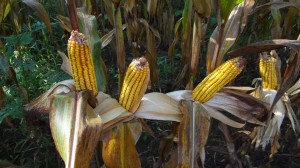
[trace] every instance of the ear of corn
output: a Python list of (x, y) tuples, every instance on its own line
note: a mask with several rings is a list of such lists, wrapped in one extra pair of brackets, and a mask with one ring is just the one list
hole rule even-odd
[(263, 88), (269, 90), (275, 90), (277, 87), (278, 81), (277, 83), (276, 60), (275, 58), (268, 55), (264, 55), (260, 57), (259, 68), (260, 74), (262, 78), (262, 80)]
[(149, 76), (150, 72), (149, 65), (147, 61), (144, 57), (140, 57), (142, 58), (134, 59), (130, 64), (126, 73), (122, 88), (119, 99), (119, 103), (126, 109), (129, 111), (135, 111), (136, 106), (137, 107), (138, 103), (146, 91), (149, 80)]
[(75, 82), (75, 86), (77, 91), (84, 90), (92, 90), (95, 96), (98, 92), (95, 73), (92, 57), (90, 50), (84, 35), (83, 34), (76, 31), (72, 31), (68, 43), (68, 53), (72, 70), (73, 78)]
[(244, 66), (245, 62), (245, 61), (242, 57), (238, 57), (227, 61), (220, 66), (211, 73), (200, 83), (197, 86), (192, 92), (193, 99), (198, 101), (202, 103), (204, 103), (210, 99), (212, 98), (212, 96), (232, 80), (239, 74), (240, 74)]

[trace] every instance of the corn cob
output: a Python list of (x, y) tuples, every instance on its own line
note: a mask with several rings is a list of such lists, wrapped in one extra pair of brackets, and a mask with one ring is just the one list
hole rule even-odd
[(197, 86), (192, 92), (193, 99), (198, 101), (202, 103), (204, 103), (210, 99), (211, 99), (213, 95), (228, 83), (232, 80), (239, 74), (240, 74), (243, 68), (246, 60), (241, 57), (238, 57), (227, 61), (220, 66), (211, 73), (203, 80)]
[(263, 88), (269, 90), (275, 90), (277, 87), (277, 81), (276, 64), (276, 60), (275, 58), (268, 55), (265, 55), (260, 57), (259, 68), (260, 74), (262, 78), (262, 80)]
[(119, 99), (119, 103), (127, 110), (130, 111), (134, 111), (133, 107), (134, 108), (140, 100), (146, 91), (149, 80), (150, 71), (148, 62), (147, 61), (144, 57), (140, 57), (142, 58), (134, 59), (129, 66), (125, 76), (124, 80)]
[(70, 62), (72, 69), (73, 78), (75, 82), (75, 87), (77, 91), (84, 90), (92, 90), (95, 96), (98, 92), (95, 73), (93, 61), (92, 56), (90, 52), (90, 50), (84, 35), (83, 34), (76, 31), (72, 31), (70, 37), (68, 41), (68, 57), (69, 55)]

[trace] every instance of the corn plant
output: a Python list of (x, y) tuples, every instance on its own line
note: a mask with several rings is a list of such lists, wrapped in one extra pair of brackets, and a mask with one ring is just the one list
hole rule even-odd
[[(69, 17), (59, 16), (62, 27), (70, 33), (67, 48), (68, 56), (58, 51), (63, 60), (61, 69), (68, 73), (72, 79), (58, 82), (50, 89), (30, 103), (25, 108), (26, 112), (39, 112), (49, 115), (51, 131), (57, 151), (65, 163), (65, 167), (90, 167), (96, 149), (100, 153), (105, 167), (143, 167), (136, 145), (141, 136), (143, 130), (149, 130), (145, 120), (172, 121), (176, 127), (168, 142), (178, 144), (169, 154), (171, 159), (167, 160), (161, 159), (161, 167), (203, 167), (207, 164), (205, 148), (214, 122), (219, 123), (219, 127), (224, 135), (229, 155), (229, 164), (233, 167), (241, 167), (245, 164), (240, 159), (227, 125), (239, 130), (253, 128), (247, 135), (256, 143), (256, 147), (265, 146), (271, 141), (272, 156), (279, 150), (280, 127), (285, 113), (289, 117), (295, 132), (299, 131), (299, 125), (291, 106), (289, 96), (296, 95), (299, 89), (299, 84), (292, 86), (296, 80), (300, 70), (299, 65), (299, 42), (295, 40), (272, 40), (251, 44), (228, 53), (243, 32), (249, 15), (259, 10), (269, 8), (274, 19), (271, 36), (278, 38), (290, 35), (291, 29), (283, 25), (284, 31), (281, 35), (281, 8), (291, 6), (297, 10), (297, 6), (293, 3), (286, 3), (271, 2), (255, 8), (256, 2), (252, 0), (246, 1), (215, 1), (207, 0), (199, 1), (185, 0), (182, 18), (173, 26), (173, 17), (170, 1), (114, 1), (105, 0), (101, 2), (101, 11), (107, 14), (106, 21), (103, 16), (97, 17), (90, 15), (97, 11), (96, 1), (75, 1), (68, 0)], [(271, 58), (263, 54), (259, 61), (262, 85), (257, 84), (256, 88), (225, 87), (233, 84), (236, 77), (244, 75), (244, 70), (247, 61), (256, 57), (251, 54), (264, 52), (284, 47), (288, 47), (294, 50), (289, 57), (285, 73), (281, 79), (278, 66), (279, 58), (273, 50)], [(151, 92), (147, 91), (160, 90), (159, 74), (157, 65), (158, 47), (161, 41), (165, 47), (169, 47), (168, 51), (171, 67), (175, 67), (173, 57), (176, 44), (179, 37), (181, 46), (181, 68), (175, 84), (177, 88), (186, 88), (167, 93)], [(114, 49), (118, 74), (118, 88), (110, 88), (115, 92), (119, 93), (118, 100), (109, 95), (108, 82), (106, 67), (101, 57), (101, 49), (108, 46)], [(204, 41), (209, 20), (211, 16), (216, 14), (217, 24), (206, 47)], [(206, 76), (194, 89), (194, 84), (198, 79), (199, 63), (204, 64), (202, 47), (206, 49)], [(171, 33), (167, 32), (168, 28), (175, 31), (173, 42), (169, 44)], [(100, 22), (105, 31), (99, 33), (96, 20)], [(126, 47), (131, 47), (133, 59), (129, 57), (130, 53), (125, 52)], [(295, 16), (295, 11), (289, 9), (287, 16)], [(75, 6), (86, 5), (88, 9), (80, 8), (75, 10)], [(125, 60), (132, 60), (127, 68)], [(171, 23), (163, 27), (162, 23)], [(0, 96), (4, 96), (0, 87)], [(157, 14), (164, 18), (156, 18)], [(288, 20), (284, 24), (288, 24), (292, 21)], [(125, 44), (127, 38), (129, 44)], [(214, 9), (218, 12), (213, 13)]]

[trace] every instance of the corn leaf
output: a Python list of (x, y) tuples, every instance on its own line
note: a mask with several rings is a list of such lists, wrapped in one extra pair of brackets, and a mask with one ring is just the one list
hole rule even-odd
[(287, 13), (284, 17), (283, 22), (284, 22), (282, 28), (283, 28), (282, 33), (282, 38), (283, 38), (287, 39), (293, 30), (293, 27), (292, 26), (294, 21), (293, 18), (297, 15), (298, 11), (297, 9), (293, 8), (289, 8)]
[(245, 1), (237, 6), (234, 7), (229, 16), (227, 21), (224, 24), (224, 28), (223, 28), (219, 31), (220, 27), (216, 27), (211, 37), (208, 45), (207, 58), (207, 72), (209, 73), (219, 66), (223, 61), (224, 56), (226, 53), (231, 47), (235, 42), (238, 36), (243, 30), (247, 22), (248, 15), (249, 15), (252, 10), (252, 8), (254, 4), (254, 0), (249, 0), (251, 1)]
[(156, 12), (156, 17), (158, 24), (157, 26), (160, 33), (162, 37), (162, 47), (169, 47), (170, 43), (170, 37), (172, 37), (172, 35), (174, 27), (174, 14), (172, 5), (170, 1), (171, 0), (164, 0), (162, 1), (158, 1)]
[[(197, 73), (199, 59), (200, 49), (200, 43), (203, 37), (202, 38), (203, 33), (202, 32), (204, 27), (202, 27), (201, 19), (202, 18), (198, 16), (200, 15), (194, 15), (193, 31), (192, 42), (192, 50), (191, 55), (192, 53), (191, 64), (191, 69), (194, 75)], [(194, 88), (188, 88), (191, 90)]]
[(60, 23), (60, 26), (67, 31), (70, 32), (72, 31), (71, 24), (69, 17), (65, 17), (61, 15), (58, 15), (57, 17)]
[[(108, 45), (113, 39), (115, 36), (115, 28), (113, 29), (109, 32), (101, 37), (102, 47), (102, 49)], [(122, 29), (123, 30), (127, 28), (127, 25), (123, 24)]]
[(217, 57), (218, 51), (220, 47), (220, 44), (218, 42), (219, 33), (218, 28), (215, 28), (211, 36), (210, 37), (209, 42), (207, 47), (206, 62), (206, 70), (207, 74), (208, 74), (214, 70), (216, 66), (215, 65), (217, 61)]
[(245, 26), (246, 26), (248, 16), (252, 10), (253, 7), (255, 2), (254, 0), (250, 0), (242, 3), (235, 7), (230, 14), (230, 15), (226, 24), (225, 25), (223, 38), (220, 49), (220, 54), (219, 58), (222, 60), (225, 54), (230, 48), (234, 43), (238, 35), (243, 31)]
[(291, 87), (287, 90), (287, 94), (292, 95), (296, 94), (300, 92), (300, 77), (297, 82)]
[(149, 20), (151, 20), (154, 16), (156, 12), (157, 4), (157, 0), (147, 0), (147, 9), (149, 16)]
[(45, 113), (49, 113), (50, 109), (50, 102), (49, 97), (52, 95), (64, 93), (67, 93), (75, 90), (74, 81), (72, 80), (67, 80), (59, 82), (49, 89), (48, 91), (41, 95), (31, 102), (27, 104), (26, 103), (24, 110), (29, 113), (32, 112)]
[(192, 91), (190, 90), (177, 90), (179, 91), (175, 91), (167, 93), (165, 94), (169, 96), (178, 102), (182, 100), (190, 100), (194, 99), (192, 97)]
[[(280, 128), (286, 112), (286, 108), (283, 101), (280, 99), (275, 105), (273, 109), (272, 108), (271, 113), (273, 113), (273, 117), (268, 122), (266, 127), (258, 127), (258, 131), (256, 143), (256, 148), (262, 145), (263, 149), (271, 142), (272, 147), (275, 141), (276, 137), (280, 135)], [(262, 90), (261, 95), (258, 96), (262, 98), (262, 100), (263, 100), (267, 102), (271, 105), (276, 95), (276, 91), (274, 90)]]
[(114, 11), (115, 9), (111, 0), (103, 0), (107, 16), (108, 16), (108, 19), (111, 25), (114, 25)]
[(190, 66), (191, 60), (191, 51), (192, 47), (191, 42), (192, 42), (191, 38), (192, 32), (192, 20), (194, 12), (193, 8), (193, 4), (192, 0), (186, 0), (183, 12), (182, 29), (182, 39), (181, 43), (182, 57), (182, 64), (183, 68), (176, 80), (176, 85), (182, 84), (186, 85), (190, 79), (191, 75), (191, 70)]
[(10, 6), (11, 0), (2, 0), (0, 3), (0, 23), (2, 23), (2, 22), (6, 17), (11, 9), (11, 4)]
[(102, 92), (99, 92), (96, 98), (98, 103), (94, 109), (95, 113), (101, 117), (103, 125), (103, 129), (105, 130), (110, 128), (118, 124), (118, 123), (131, 120), (133, 117), (132, 113), (129, 112), (119, 104), (117, 100), (112, 98), (108, 95)]
[(63, 62), (62, 63), (61, 68), (63, 71), (71, 76), (72, 76), (72, 72), (70, 62), (68, 58), (63, 52), (59, 51), (58, 50), (58, 55), (61, 57)]
[(200, 0), (202, 1), (197, 0), (193, 0), (194, 7), (196, 12), (197, 12), (199, 16), (203, 16), (207, 18), (209, 18), (210, 17), (213, 3), (212, 0)]
[(228, 1), (219, 1), (220, 10), (220, 14), (222, 19), (222, 23), (226, 23), (228, 18), (228, 17), (233, 10), (235, 6), (243, 2), (243, 0), (230, 0)]
[(247, 122), (253, 123), (255, 124), (264, 125), (264, 123), (263, 123), (256, 118), (261, 118), (267, 115), (268, 111), (266, 106), (260, 101), (245, 93), (237, 92), (232, 90), (228, 90), (226, 91), (222, 91), (215, 94), (212, 99), (211, 99), (204, 104), (220, 111), (226, 111), (230, 113)]
[(204, 104), (202, 104), (203, 108), (206, 109), (207, 112), (210, 117), (211, 115), (211, 117), (216, 119), (225, 124), (235, 128), (241, 128), (246, 124), (240, 123), (229, 118), (228, 117), (217, 110), (211, 107)]
[(288, 116), (289, 119), (291, 123), (292, 127), (294, 131), (295, 132), (299, 134), (300, 132), (300, 127), (299, 122), (296, 115), (295, 114), (290, 101), (287, 101), (289, 100), (287, 96), (285, 99), (287, 99), (284, 101)]
[[(193, 103), (192, 101), (183, 101), (179, 104), (184, 115), (179, 127), (178, 142), (178, 167), (203, 167), (205, 160), (205, 150), (204, 148), (206, 144), (208, 137), (211, 123), (210, 117), (205, 108), (201, 104), (197, 103)], [(203, 166), (198, 165), (197, 160), (200, 157)]]
[(131, 168), (129, 167), (137, 168), (141, 167), (141, 163), (140, 162), (138, 153), (137, 153), (135, 145), (141, 134), (142, 128), (141, 124), (139, 122), (133, 121), (134, 122), (126, 123), (122, 123), (110, 130), (104, 135), (103, 140), (102, 156), (106, 167), (108, 167)]
[[(281, 13), (279, 9), (273, 9), (272, 11), (271, 9), (271, 14), (273, 18), (272, 24), (271, 33), (273, 39), (279, 39), (281, 36), (281, 31), (282, 33), (281, 27), (281, 23), (282, 17)], [(273, 1), (274, 3), (274, 0)]]
[(235, 56), (241, 55), (248, 56), (255, 53), (260, 53), (266, 51), (268, 51), (285, 47), (289, 47), (297, 53), (296, 55), (291, 55), (288, 59), (287, 64), (284, 75), (282, 78), (282, 80), (278, 89), (277, 94), (272, 105), (273, 108), (276, 103), (289, 88), (291, 87), (298, 77), (300, 69), (300, 42), (296, 40), (277, 39), (275, 40), (270, 40), (254, 43), (248, 45), (232, 51), (228, 54), (230, 55)]
[(90, 164), (94, 151), (94, 149), (98, 143), (100, 137), (102, 126), (101, 118), (95, 114), (91, 106), (89, 106), (87, 102), (89, 97), (92, 95), (88, 92), (70, 92), (66, 94), (57, 94), (52, 97), (51, 100), (50, 125), (53, 138), (57, 149), (59, 153), (64, 161), (67, 168), (88, 168)]
[(79, 22), (78, 22), (80, 29), (80, 30), (86, 37), (92, 54), (96, 77), (97, 80), (98, 90), (105, 92), (107, 84), (106, 67), (102, 59), (101, 54), (101, 41), (99, 36), (97, 32), (98, 32), (98, 28), (97, 23), (95, 16), (86, 14), (86, 13), (83, 8), (78, 8), (77, 11), (78, 18)]
[(174, 38), (168, 49), (168, 55), (171, 61), (171, 68), (173, 68), (174, 62), (174, 56), (175, 50), (175, 46), (178, 40), (179, 36), (179, 28), (181, 24), (182, 26), (182, 22), (183, 18), (180, 18), (176, 23), (174, 29)]
[[(291, 32), (292, 30), (292, 24), (293, 20), (292, 18), (296, 15), (297, 11), (300, 11), (300, 9), (297, 4), (300, 2), (293, 3), (295, 2), (284, 2), (272, 1), (274, 2), (269, 2), (259, 6), (255, 7), (255, 8), (252, 13), (254, 13), (263, 10), (270, 10), (273, 18), (271, 33), (273, 38), (287, 38)], [(284, 19), (281, 18), (283, 18), (281, 15), (280, 9), (284, 8), (288, 8), (286, 7), (291, 7), (288, 9), (288, 13), (284, 16)], [(281, 22), (283, 21), (284, 23), (282, 24)]]
[[(157, 84), (160, 90), (159, 73), (157, 63), (157, 47), (161, 41), (160, 36), (160, 35), (157, 30), (151, 27), (145, 19), (141, 19), (138, 21), (143, 24), (146, 31), (146, 45), (147, 51), (145, 55), (146, 55), (146, 58), (149, 63), (150, 69), (150, 74), (152, 89), (156, 88), (155, 87), (155, 84)], [(158, 41), (159, 41), (157, 45), (155, 37), (157, 37)]]
[(42, 4), (36, 0), (22, 0), (23, 4), (24, 3), (34, 10), (38, 12), (40, 18), (44, 23), (51, 35), (52, 35), (52, 30), (50, 22), (49, 16), (46, 11)]
[(145, 94), (141, 101), (141, 105), (140, 103), (138, 110), (137, 110), (134, 115), (139, 118), (150, 119), (154, 120), (175, 121), (180, 122), (182, 117), (182, 115), (179, 108), (178, 103), (170, 97), (162, 93), (153, 92), (151, 93)]
[(116, 32), (116, 48), (117, 60), (117, 64), (119, 75), (119, 91), (120, 93), (121, 89), (125, 75), (125, 58), (126, 56), (124, 42), (124, 37), (122, 27), (122, 20), (121, 11), (119, 7), (117, 7), (115, 13), (115, 20), (114, 25)]
[(275, 10), (284, 8), (288, 7), (292, 7), (297, 9), (299, 12), (300, 8), (296, 5), (298, 4), (291, 2), (278, 2), (272, 1), (274, 2), (269, 2), (259, 6), (255, 7), (255, 8), (252, 13), (254, 13), (258, 11), (259, 10)]
[(180, 122), (178, 137), (178, 163), (177, 167), (194, 167), (196, 168), (200, 166), (197, 164), (197, 160), (200, 155), (200, 135), (199, 135), (201, 128), (201, 124), (207, 124), (209, 125), (211, 123), (207, 122), (201, 123), (201, 117), (200, 112), (195, 109), (198, 106), (194, 107), (192, 101), (183, 101), (180, 105), (181, 111), (182, 109), (183, 117), (181, 124)]

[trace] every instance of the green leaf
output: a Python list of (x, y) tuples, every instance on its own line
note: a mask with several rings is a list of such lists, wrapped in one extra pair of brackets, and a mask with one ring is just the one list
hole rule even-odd
[(20, 34), (20, 36), (18, 36), (20, 43), (21, 46), (30, 44), (33, 39), (31, 35), (33, 35), (29, 32), (25, 32), (25, 33)]
[(0, 12), (1, 10), (0, 15), (0, 23), (5, 19), (11, 8), (10, 4), (10, 0), (1, 0), (0, 3)]
[(243, 0), (221, 0), (220, 2), (219, 0), (220, 10), (222, 21), (222, 23), (226, 23), (229, 16), (235, 6), (243, 2)]

